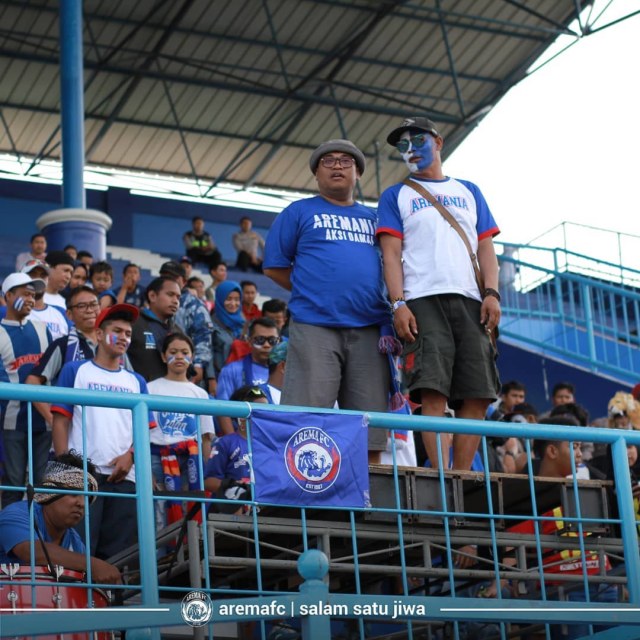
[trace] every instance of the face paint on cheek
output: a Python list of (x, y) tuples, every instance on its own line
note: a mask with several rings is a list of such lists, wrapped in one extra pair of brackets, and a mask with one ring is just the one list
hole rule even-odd
[[(177, 356), (170, 356), (167, 360), (167, 364), (171, 365), (172, 364), (177, 360)], [(181, 359), (188, 365), (190, 365), (192, 361), (192, 358), (188, 356), (185, 356)]]
[[(434, 161), (434, 139), (430, 136), (426, 138), (426, 139), (424, 144), (419, 148), (414, 148), (413, 144), (408, 151), (402, 154), (403, 158), (408, 169), (412, 174), (423, 170), (429, 167)], [(409, 159), (415, 156), (419, 156), (416, 162), (410, 162)]]
[(15, 299), (13, 306), (14, 310), (19, 311), (23, 308), (25, 301), (21, 296), (20, 296)]
[(118, 336), (117, 336), (113, 334), (109, 333), (105, 335), (106, 343), (110, 345), (110, 346), (114, 346), (117, 344), (118, 340)]
[[(119, 336), (109, 333), (105, 336), (106, 343), (112, 346), (116, 346), (120, 340)], [(125, 342), (127, 347), (131, 344), (131, 339), (129, 338), (125, 338)]]

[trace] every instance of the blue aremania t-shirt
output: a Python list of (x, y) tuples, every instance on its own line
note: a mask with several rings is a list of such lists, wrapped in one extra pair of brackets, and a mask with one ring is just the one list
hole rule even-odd
[(237, 481), (248, 480), (250, 476), (250, 469), (248, 455), (248, 444), (246, 439), (234, 432), (223, 436), (212, 446), (210, 457), (206, 463), (204, 471), (205, 478), (211, 477), (220, 479), (231, 478)]
[(357, 203), (350, 206), (334, 205), (320, 196), (294, 202), (280, 213), (270, 229), (266, 243), (264, 268), (291, 268), (292, 295), (288, 306), (295, 322), (338, 328), (354, 328), (388, 323), (390, 319), (388, 306), (383, 293), (382, 266), (375, 236), (377, 216), (371, 209)]
[[(0, 563), (12, 563), (21, 561), (12, 551), (15, 546), (22, 542), (30, 540), (30, 533), (31, 525), (27, 501), (21, 501), (9, 505), (0, 512)], [(71, 528), (66, 530), (60, 545), (65, 549), (81, 553), (85, 551), (85, 546), (77, 532)], [(45, 542), (51, 542), (51, 538), (47, 530), (41, 505), (34, 502), (34, 520), (43, 537)], [(38, 545), (36, 534), (34, 536)]]

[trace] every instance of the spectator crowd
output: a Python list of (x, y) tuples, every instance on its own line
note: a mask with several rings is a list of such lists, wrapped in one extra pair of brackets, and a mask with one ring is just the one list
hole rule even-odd
[[(412, 431), (396, 431), (394, 444), (382, 429), (369, 429), (369, 462), (482, 470), (488, 462), (490, 472), (523, 473), (588, 478), (613, 478), (610, 453), (598, 445), (574, 446), (555, 441), (533, 442), (533, 468), (528, 467), (527, 442), (518, 436), (518, 423), (568, 424), (587, 428), (591, 424), (571, 382), (556, 383), (548, 410), (542, 415), (527, 401), (525, 385), (515, 380), (500, 386), (495, 359), (495, 332), (501, 318), (498, 267), (492, 239), (500, 231), (478, 186), (444, 176), (439, 155), (444, 143), (430, 119), (410, 117), (388, 134), (388, 141), (404, 159), (411, 178), (384, 191), (377, 213), (353, 200), (356, 182), (366, 169), (365, 155), (349, 140), (329, 140), (312, 152), (309, 166), (318, 184), (318, 196), (290, 204), (275, 220), (266, 243), (245, 216), (233, 238), (237, 270), (261, 272), (292, 293), (289, 304), (275, 298), (257, 305), (258, 285), (252, 280), (233, 281), (203, 218), (195, 218), (183, 237), (185, 256), (162, 264), (158, 276), (142, 287), (140, 266), (128, 263), (118, 275), (110, 264), (72, 246), (48, 251), (45, 236), (36, 233), (3, 283), (4, 313), (0, 326), (0, 379), (6, 382), (93, 390), (373, 411), (415, 411), (423, 415), (498, 420), (514, 424), (511, 438), (491, 438), (488, 457), (478, 456), (479, 436), (441, 437), (428, 433), (414, 439)], [(98, 497), (90, 508), (90, 543), (98, 574), (113, 582), (116, 578), (105, 561), (136, 541), (135, 502), (120, 496), (134, 493), (136, 480), (131, 415), (125, 410), (38, 403), (30, 414), (26, 401), (2, 402), (2, 510), (0, 514), (0, 559), (22, 559), (28, 552), (17, 534), (30, 445), (34, 486), (44, 486), (59, 474), (70, 488), (77, 488), (77, 453), (91, 460), (90, 484), (108, 495)], [(246, 495), (248, 478), (246, 425), (229, 417), (194, 416), (178, 412), (150, 412), (149, 421), (154, 484), (167, 500), (157, 503), (156, 520), (160, 528), (183, 517), (182, 495), (202, 487), (222, 497)], [(609, 427), (639, 428), (637, 398), (619, 397), (608, 408)], [(192, 273), (197, 262), (208, 268), (210, 283)], [(629, 447), (631, 474), (638, 474), (638, 451)], [(37, 500), (44, 513), (52, 512), (55, 496)], [(454, 231), (445, 213), (451, 214), (461, 231)]]

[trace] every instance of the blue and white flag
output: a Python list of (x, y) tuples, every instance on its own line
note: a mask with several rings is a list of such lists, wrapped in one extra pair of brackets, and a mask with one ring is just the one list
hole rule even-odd
[(252, 449), (252, 464), (255, 481), (255, 496), (258, 502), (302, 506), (326, 506), (359, 507), (370, 506), (369, 493), (367, 425), (363, 415), (346, 415), (314, 413), (266, 411), (252, 407), (250, 430)]

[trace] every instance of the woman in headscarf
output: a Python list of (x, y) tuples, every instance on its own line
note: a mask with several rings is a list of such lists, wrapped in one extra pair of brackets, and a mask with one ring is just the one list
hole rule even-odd
[(212, 316), (213, 325), (212, 342), (213, 357), (208, 372), (209, 377), (217, 379), (221, 369), (225, 364), (230, 352), (231, 346), (234, 339), (239, 339), (243, 336), (245, 328), (245, 320), (241, 312), (242, 298), (242, 289), (237, 282), (227, 280), (219, 284), (215, 291), (215, 307)]

